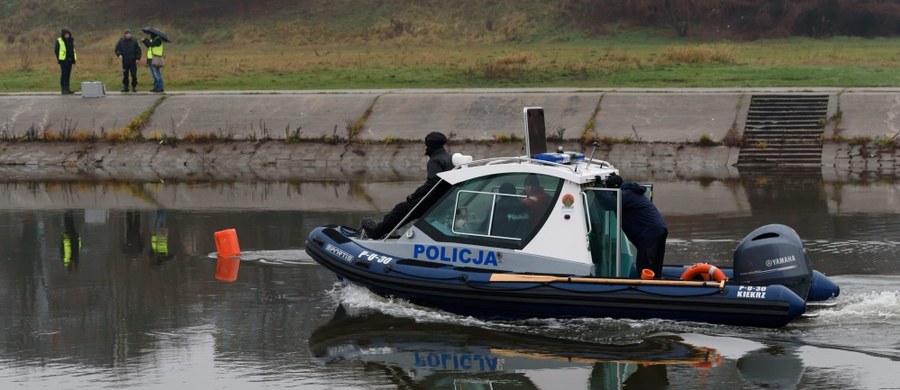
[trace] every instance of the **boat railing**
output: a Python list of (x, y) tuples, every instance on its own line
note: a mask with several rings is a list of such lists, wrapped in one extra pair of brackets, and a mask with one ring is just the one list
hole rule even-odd
[(589, 164), (590, 165), (599, 165), (600, 169), (605, 167), (609, 168), (613, 168), (613, 165), (607, 161), (598, 159), (586, 159), (582, 162)]
[(572, 169), (572, 168), (582, 164), (591, 165), (596, 165), (602, 168), (613, 168), (612, 164), (604, 160), (596, 159), (586, 159), (574, 164), (566, 164), (553, 162), (531, 158), (524, 156), (520, 156), (516, 157), (494, 157), (476, 160), (461, 165), (456, 168), (504, 164), (519, 164), (528, 163)]

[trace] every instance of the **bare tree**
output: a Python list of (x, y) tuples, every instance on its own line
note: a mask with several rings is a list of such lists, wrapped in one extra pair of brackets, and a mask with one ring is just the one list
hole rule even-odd
[(695, 0), (665, 0), (665, 10), (671, 25), (680, 37), (687, 37), (689, 29), (691, 25), (691, 20), (696, 11)]

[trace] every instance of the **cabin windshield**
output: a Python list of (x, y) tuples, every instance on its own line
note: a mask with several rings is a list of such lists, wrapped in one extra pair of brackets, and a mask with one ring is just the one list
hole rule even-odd
[(634, 251), (621, 229), (621, 198), (619, 189), (597, 188), (584, 188), (584, 194), (588, 244), (594, 266), (593, 275), (601, 277), (635, 277), (636, 275)]
[(480, 177), (460, 183), (451, 188), (435, 206), (417, 222), (416, 226), (438, 241), (461, 242), (479, 245), (487, 245), (511, 248), (522, 248), (537, 232), (548, 216), (559, 192), (563, 180), (552, 176), (524, 173), (512, 173)]

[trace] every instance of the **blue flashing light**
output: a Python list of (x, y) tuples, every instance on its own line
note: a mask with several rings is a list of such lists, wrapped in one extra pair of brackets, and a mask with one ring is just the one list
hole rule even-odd
[(560, 153), (543, 153), (537, 154), (533, 156), (534, 159), (556, 163), (561, 164), (567, 164), (580, 162), (584, 160), (584, 154), (577, 152), (564, 152)]

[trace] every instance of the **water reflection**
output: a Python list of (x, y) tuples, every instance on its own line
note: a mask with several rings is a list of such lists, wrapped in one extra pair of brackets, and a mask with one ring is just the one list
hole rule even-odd
[(82, 244), (81, 238), (75, 226), (73, 211), (68, 210), (64, 213), (63, 220), (63, 231), (61, 241), (61, 252), (63, 264), (68, 271), (72, 271), (77, 270)]
[(218, 256), (216, 262), (215, 279), (226, 282), (233, 282), (237, 280), (241, 259), (237, 257), (226, 257)]
[[(299, 383), (320, 381), (318, 374), (306, 376), (307, 381), (290, 379), (298, 374), (302, 378), (311, 367), (306, 356), (306, 331), (314, 328), (322, 305), (332, 306), (323, 297), (334, 281), (333, 275), (309, 264), (292, 268), (267, 266), (258, 261), (245, 263), (234, 283), (222, 283), (214, 279), (216, 261), (206, 257), (213, 246), (212, 233), (203, 223), (220, 226), (242, 219), (247, 246), (277, 248), (292, 245), (296, 241), (249, 234), (254, 223), (263, 230), (267, 216), (206, 214), (167, 212), (165, 224), (157, 224), (156, 211), (112, 210), (104, 214), (85, 209), (54, 212), (0, 212), (0, 238), (9, 245), (0, 255), (0, 297), (6, 303), (0, 317), (0, 325), (6, 332), (0, 350), (0, 382), (27, 387), (74, 388), (123, 387), (209, 387), (213, 383), (251, 383), (272, 378)], [(168, 259), (160, 264), (161, 249), (154, 256), (150, 247), (141, 248), (140, 241), (149, 242), (155, 226), (169, 228)], [(69, 265), (61, 259), (60, 245), (66, 235), (74, 245)], [(77, 252), (75, 231), (81, 238), (81, 252)]]
[(122, 252), (127, 255), (133, 260), (135, 260), (143, 256), (145, 238), (141, 226), (141, 213), (136, 211), (129, 210), (125, 212), (125, 231), (122, 243)]
[(151, 244), (151, 249), (150, 253), (152, 261), (157, 265), (160, 265), (172, 258), (172, 256), (169, 251), (168, 239), (169, 237), (169, 231), (166, 225), (166, 210), (163, 209), (155, 210), (154, 221), (150, 240)]
[(420, 388), (561, 388), (569, 389), (662, 388), (668, 385), (667, 366), (682, 365), (699, 369), (710, 368), (721, 361), (714, 349), (695, 347), (682, 342), (677, 336), (650, 336), (635, 344), (602, 344), (488, 330), (444, 323), (419, 323), (409, 318), (400, 318), (377, 313), (370, 313), (356, 316), (348, 314), (340, 305), (330, 322), (314, 330), (309, 339), (309, 345), (314, 357), (324, 364), (332, 364), (349, 360), (382, 366), (385, 371), (394, 373), (393, 379), (398, 386)]
[[(824, 182), (821, 178), (750, 177), (734, 179), (656, 181), (656, 201), (670, 224), (667, 262), (683, 264), (706, 260), (729, 264), (734, 247), (752, 228), (775, 221), (794, 227), (803, 238), (816, 269), (837, 277), (842, 286), (841, 302), (785, 329), (765, 331), (679, 323), (601, 321), (527, 322), (508, 329), (441, 315), (427, 320), (396, 314), (390, 301), (366, 315), (336, 316), (332, 291), (334, 276), (309, 260), (301, 246), (311, 228), (327, 224), (356, 225), (362, 217), (380, 213), (420, 182), (238, 183), (99, 183), (0, 183), (7, 197), (0, 199), (0, 241), (8, 244), (0, 254), (0, 299), (5, 302), (0, 319), (5, 336), (0, 346), (0, 381), (26, 387), (75, 388), (118, 387), (276, 387), (335, 388), (483, 386), (533, 388), (653, 387), (668, 382), (669, 387), (825, 387), (874, 388), (891, 386), (900, 349), (889, 337), (900, 321), (896, 275), (900, 273), (900, 183), (886, 181)], [(218, 272), (213, 231), (234, 227), (241, 235), (241, 258)], [(698, 341), (691, 333), (728, 337)], [(733, 353), (728, 346), (750, 342)]]

